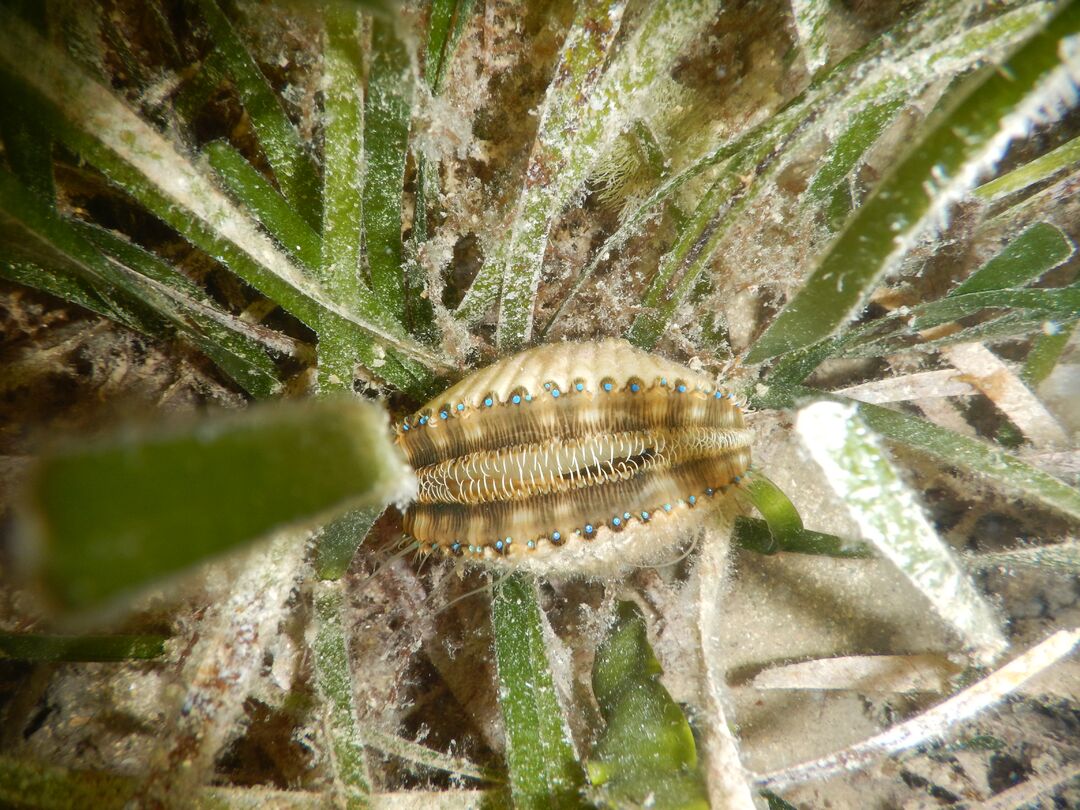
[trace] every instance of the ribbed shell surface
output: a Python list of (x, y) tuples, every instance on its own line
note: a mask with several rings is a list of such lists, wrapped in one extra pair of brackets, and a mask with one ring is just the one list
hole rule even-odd
[(647, 561), (672, 542), (674, 526), (696, 510), (712, 507), (729, 484), (737, 483), (750, 463), (750, 436), (733, 396), (717, 388), (709, 378), (616, 340), (558, 344), (535, 348), (494, 364), (467, 377), (395, 427), (397, 440), (418, 475), (418, 497), (405, 514), (404, 529), (427, 549), (440, 548), (453, 555), (549, 572), (603, 573), (615, 566)]

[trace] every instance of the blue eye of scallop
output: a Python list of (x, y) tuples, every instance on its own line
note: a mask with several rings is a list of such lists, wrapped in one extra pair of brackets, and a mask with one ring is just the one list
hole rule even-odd
[(687, 389), (688, 388), (684, 385), (681, 384), (677, 386), (676, 390), (680, 393), (685, 393)]
[(741, 481), (741, 477), (739, 476), (734, 476), (732, 480), (733, 483), (737, 484)]
[(628, 521), (630, 520), (631, 516), (632, 515), (628, 512), (624, 512), (623, 515), (623, 520)]
[(610, 382), (603, 382), (602, 387), (605, 392), (609, 392), (611, 391), (613, 386)]
[(660, 384), (662, 387), (666, 387), (667, 383), (666, 378), (661, 378), (660, 380)]
[(672, 508), (670, 504), (663, 504), (663, 508), (665, 512), (670, 512)]
[(495, 543), (495, 547), (496, 549), (501, 551), (503, 548), (503, 541), (499, 540), (498, 539)]
[(548, 382), (544, 384), (544, 388), (549, 391), (552, 387), (552, 383)]
[(649, 512), (645, 511), (643, 511), (639, 514), (641, 514), (641, 519), (645, 521), (648, 521), (650, 516)]
[(421, 416), (418, 422), (422, 425), (426, 424), (429, 418), (425, 416)]
[(484, 405), (487, 407), (491, 407), (493, 403), (492, 397), (488, 397), (484, 399)]
[(712, 496), (714, 493), (714, 489), (712, 488), (707, 488), (704, 493), (708, 496)]
[(691, 494), (688, 498), (688, 503), (693, 506), (696, 502), (696, 496), (692, 495)]
[(579, 382), (575, 384), (575, 389), (579, 392), (583, 391), (584, 389), (584, 384), (580, 382)]
[(586, 533), (591, 533), (595, 530), (592, 524), (586, 524), (584, 528)]
[(636, 383), (632, 383), (630, 386), (630, 390), (635, 393), (639, 391), (640, 390), (640, 386)]
[(402, 429), (407, 432), (410, 428), (409, 424), (406, 422), (402, 424)]
[(520, 404), (521, 400), (521, 396), (516, 394), (512, 396), (511, 400), (513, 404)]
[(528, 540), (527, 543), (528, 548), (535, 548), (537, 543), (533, 540)]
[(511, 537), (506, 537), (503, 542), (507, 546), (511, 545), (513, 541)]
[(532, 400), (532, 395), (527, 393), (525, 396), (525, 401), (528, 402)]
[(616, 516), (612, 518), (612, 523), (615, 527), (620, 526), (622, 522), (621, 518), (620, 518)]
[(561, 533), (557, 531), (553, 531), (551, 535), (551, 541), (557, 542), (561, 540)]
[(556, 388), (552, 390), (552, 395), (554, 398), (558, 398), (560, 396), (560, 392), (558, 388)]
[(461, 412), (465, 409), (465, 405), (462, 403), (458, 403), (456, 407), (457, 411)]
[(440, 418), (444, 420), (448, 418), (448, 414), (449, 415), (447, 411), (440, 411)]

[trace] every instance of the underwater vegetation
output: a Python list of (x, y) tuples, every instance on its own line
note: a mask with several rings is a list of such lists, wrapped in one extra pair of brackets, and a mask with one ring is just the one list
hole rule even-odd
[(824, 807), (1080, 805), (1080, 548), (1080, 351), (1076, 240), (1080, 233), (1080, 5), (1074, 2), (577, 0), (295, 3), (243, 0), (0, 2), (0, 392), (0, 526), (0, 803), (23, 807)]

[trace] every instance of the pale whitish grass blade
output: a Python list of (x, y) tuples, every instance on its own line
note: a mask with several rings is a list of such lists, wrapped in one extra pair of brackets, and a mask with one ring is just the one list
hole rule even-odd
[[(332, 300), (294, 264), (259, 229), (201, 170), (169, 141), (138, 117), (125, 103), (17, 21), (11, 20), (0, 28), (0, 63), (41, 103), (37, 110), (69, 147), (99, 169), (152, 212), (249, 283), (314, 328), (332, 328), (356, 340), (359, 357), (376, 375), (390, 378), (391, 364), (380, 361), (388, 350), (399, 352), (405, 363), (418, 363), (429, 369), (446, 369), (441, 359), (406, 336), (400, 326), (378, 312), (358, 313)], [(391, 379), (405, 390), (415, 392), (431, 385), (411, 374)], [(37, 52), (41, 58), (26, 61), (17, 55), (27, 51)]]
[[(595, 55), (586, 50), (575, 54), (565, 46), (563, 55), (573, 63), (566, 81), (549, 88), (541, 128), (529, 165), (545, 167), (535, 180), (527, 180), (520, 193), (508, 240), (481, 269), (455, 314), (458, 318), (473, 324), (500, 299), (500, 345), (508, 349), (532, 339), (534, 298), (550, 226), (587, 177), (612, 140), (629, 122), (636, 102), (679, 55), (687, 43), (713, 15), (715, 4), (697, 0), (679, 4), (653, 3), (639, 25), (607, 69), (599, 85), (594, 86), (582, 69)], [(571, 134), (561, 130), (569, 115), (585, 118)], [(582, 31), (572, 27), (568, 46), (587, 41)], [(596, 2), (582, 8), (579, 16), (584, 20), (599, 13)], [(588, 105), (582, 105), (581, 97), (592, 99)], [(582, 97), (572, 95), (576, 85)], [(603, 27), (614, 24), (604, 20)]]
[(322, 727), (329, 743), (328, 764), (338, 802), (350, 810), (369, 807), (370, 784), (363, 738), (358, 727), (356, 710), (343, 612), (347, 604), (341, 581), (322, 581), (315, 584), (313, 626), (310, 632), (315, 674), (315, 685), (322, 703)]
[(319, 230), (318, 175), (314, 162), (302, 143), (299, 133), (286, 114), (277, 95), (262, 73), (229, 20), (215, 0), (197, 0), (221, 63), (250, 118), (263, 150), (285, 197), (315, 230)]
[(861, 769), (878, 760), (946, 736), (959, 725), (981, 712), (998, 704), (1032, 678), (1048, 669), (1072, 653), (1080, 641), (1080, 630), (1060, 630), (981, 680), (927, 711), (896, 725), (877, 735), (830, 755), (758, 776), (754, 783), (761, 788), (780, 789), (810, 781), (824, 781), (838, 774)]
[(505, 728), (508, 775), (514, 806), (522, 810), (587, 807), (580, 793), (585, 784), (585, 774), (577, 757), (550, 670), (543, 622), (533, 579), (511, 574), (495, 583), (491, 609), (498, 683), (498, 697)]
[(346, 400), (274, 404), (173, 426), (127, 429), (84, 444), (74, 444), (45, 453), (29, 475), (25, 503), (26, 528), (34, 542), (36, 574), (52, 602), (72, 610), (88, 608), (260, 537), (286, 524), (315, 523), (321, 518), (350, 507), (380, 506), (411, 491), (412, 475), (388, 437), (383, 410), (365, 403)]
[[(944, 464), (959, 467), (980, 478), (993, 482), (1004, 490), (1016, 493), (1034, 502), (1076, 519), (1080, 519), (1080, 491), (998, 447), (957, 433), (920, 418), (872, 404), (858, 403), (859, 413), (873, 431), (890, 441), (897, 442), (938, 459)], [(799, 402), (823, 399), (850, 405), (852, 400), (800, 386), (785, 387), (773, 386), (763, 395), (752, 399), (752, 406), (763, 408), (792, 408)]]
[(833, 402), (819, 402), (800, 409), (795, 426), (801, 440), (831, 486), (859, 526), (863, 537), (874, 544), (932, 604), (941, 618), (951, 626), (982, 664), (992, 663), (1009, 645), (1000, 627), (1000, 619), (934, 529), (912, 491), (901, 478), (856, 408)]
[(414, 77), (408, 48), (399, 36), (392, 21), (373, 20), (371, 28), (371, 50), (364, 127), (365, 174), (363, 200), (364, 235), (371, 288), (382, 305), (401, 323), (406, 323), (406, 293), (403, 270), (403, 249), (401, 237), (404, 176), (410, 124)]
[(1065, 38), (1080, 29), (1080, 7), (1069, 5), (1007, 61), (1000, 71), (986, 71), (967, 84), (965, 98), (943, 115), (856, 213), (806, 283), (746, 355), (746, 362), (759, 362), (825, 338), (859, 312), (876, 284), (902, 261), (916, 243), (941, 225), (951, 206), (974, 188), (978, 180), (991, 170), (1011, 141), (1027, 134), (1035, 123), (1058, 117), (1076, 92), (1069, 55), (1063, 65), (1058, 51)]
[(974, 194), (984, 201), (993, 202), (1045, 181), (1067, 170), (1074, 169), (1080, 161), (1080, 137), (1077, 137), (1041, 156), (1019, 167), (976, 188)]
[(816, 75), (828, 61), (827, 27), (832, 5), (832, 0), (791, 0), (791, 8), (800, 49), (809, 74)]

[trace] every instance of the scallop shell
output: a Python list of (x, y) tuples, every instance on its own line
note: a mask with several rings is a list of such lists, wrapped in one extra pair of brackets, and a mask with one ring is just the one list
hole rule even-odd
[(750, 435), (733, 395), (716, 387), (711, 379), (619, 340), (545, 345), (505, 359), (469, 375), (395, 427), (396, 439), (418, 475), (418, 497), (404, 515), (404, 529), (426, 550), (542, 573), (607, 574), (630, 565), (649, 563), (677, 541), (690, 515), (715, 507), (726, 489), (740, 480), (750, 464)]

